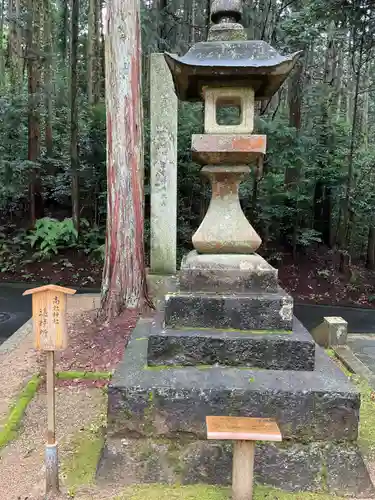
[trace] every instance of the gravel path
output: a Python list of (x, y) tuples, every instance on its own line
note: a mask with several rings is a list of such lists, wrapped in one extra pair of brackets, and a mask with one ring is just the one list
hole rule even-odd
[[(46, 398), (43, 388), (28, 407), (23, 422), (23, 428), (17, 440), (7, 446), (0, 454), (0, 500), (38, 500), (44, 498), (44, 455), (46, 420)], [(69, 452), (69, 441), (78, 432), (89, 425), (103, 411), (105, 398), (103, 392), (99, 389), (84, 389), (75, 387), (65, 388), (56, 390), (56, 414), (57, 438), (59, 445), (60, 464)]]

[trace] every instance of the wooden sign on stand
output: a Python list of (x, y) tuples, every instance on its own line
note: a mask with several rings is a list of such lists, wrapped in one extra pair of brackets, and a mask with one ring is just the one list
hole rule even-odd
[(22, 295), (32, 295), (32, 308), (34, 335), (35, 348), (39, 350), (46, 351), (46, 371), (48, 424), (47, 429), (47, 440), (45, 453), (46, 471), (46, 493), (57, 493), (59, 489), (57, 443), (55, 437), (55, 382), (54, 355), (55, 351), (64, 350), (68, 344), (68, 339), (66, 318), (67, 300), (67, 295), (75, 294), (76, 290), (62, 287), (55, 285), (47, 285), (29, 290)]

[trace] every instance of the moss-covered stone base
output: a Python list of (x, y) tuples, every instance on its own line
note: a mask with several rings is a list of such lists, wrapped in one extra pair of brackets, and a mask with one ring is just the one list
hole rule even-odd
[[(182, 440), (142, 439), (115, 439), (111, 438), (106, 444), (98, 470), (98, 479), (125, 485), (151, 483), (184, 484), (212, 484), (224, 486), (231, 484), (232, 446), (230, 442), (205, 441), (186, 439)], [(312, 442), (307, 444), (288, 442), (277, 444), (261, 443), (257, 446), (255, 462), (255, 477), (257, 482), (292, 492), (300, 491), (325, 492), (346, 495), (372, 494), (372, 485), (357, 446), (353, 444)]]

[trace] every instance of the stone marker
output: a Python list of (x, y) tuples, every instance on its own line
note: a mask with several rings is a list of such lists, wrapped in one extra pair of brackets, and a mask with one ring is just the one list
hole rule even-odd
[(320, 346), (325, 347), (341, 345), (345, 345), (347, 342), (347, 328), (348, 324), (343, 318), (339, 317), (325, 317), (323, 322), (311, 332), (314, 339)]
[(164, 54), (151, 54), (150, 61), (151, 94), (150, 99), (151, 131), (150, 135), (151, 151), (151, 178), (150, 182), (151, 188), (151, 273), (168, 275), (176, 273), (177, 223), (177, 133), (178, 103), (173, 84), (172, 78), (165, 61)]

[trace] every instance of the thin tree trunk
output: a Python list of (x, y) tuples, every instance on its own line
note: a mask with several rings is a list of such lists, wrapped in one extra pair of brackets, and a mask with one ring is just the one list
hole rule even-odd
[(80, 223), (79, 192), (78, 137), (78, 107), (77, 96), (78, 88), (77, 71), (78, 49), (79, 19), (79, 0), (72, 0), (71, 29), (71, 146), (70, 144), (71, 160), (72, 190), (71, 189), (72, 205), (72, 218), (76, 230), (79, 231)]
[[(34, 0), (29, 0), (28, 9), (28, 30), (27, 51), (26, 55), (27, 59), (28, 77), (28, 160), (36, 164), (39, 158), (40, 152), (40, 116), (39, 111), (40, 89), (40, 63), (38, 55), (40, 43), (40, 23), (41, 19), (39, 2)], [(39, 169), (36, 165), (31, 172), (31, 177), (29, 187), (30, 211), (30, 219), (31, 227), (34, 227), (35, 223), (38, 218), (43, 217), (43, 200), (41, 192), (41, 183)]]
[(366, 65), (363, 85), (364, 91), (363, 99), (362, 120), (362, 125), (363, 147), (368, 150), (369, 145), (369, 104), (370, 100), (369, 96), (370, 80), (370, 62), (367, 60)]
[(44, 0), (44, 51), (45, 55), (44, 74), (45, 108), (46, 112), (45, 141), (47, 157), (51, 158), (53, 154), (53, 145), (52, 122), (52, 55), (53, 51), (52, 44), (52, 17), (50, 0)]
[(4, 22), (4, 12), (5, 0), (1, 0), (0, 3), (0, 41), (1, 39), (0, 48), (0, 91), (1, 93), (5, 85), (5, 64), (4, 57), (3, 44)]
[(354, 104), (351, 128), (351, 136), (349, 153), (348, 164), (347, 185), (346, 183), (345, 197), (343, 209), (343, 222), (340, 231), (339, 239), (340, 249), (343, 250), (348, 251), (348, 237), (350, 230), (349, 226), (350, 222), (351, 199), (353, 186), (354, 155), (356, 143), (356, 128), (359, 103), (359, 92), (361, 77), (361, 72), (363, 60), (364, 42), (364, 35), (362, 35), (359, 52), (355, 83)]
[(117, 316), (126, 308), (140, 309), (148, 299), (146, 279), (144, 249), (144, 193), (142, 115), (141, 70), (140, 7), (139, 0), (111, 0), (107, 5), (106, 42), (106, 98), (107, 120), (107, 184), (108, 198), (107, 221), (106, 252), (102, 286), (102, 299), (101, 308), (103, 317), (109, 320)]
[(91, 106), (94, 101), (94, 79), (95, 59), (95, 55), (96, 41), (94, 37), (96, 33), (95, 28), (95, 20), (96, 0), (89, 0), (88, 23), (87, 46), (87, 87), (88, 101)]
[(94, 37), (95, 41), (94, 56), (95, 65), (94, 63), (94, 73), (93, 77), (94, 85), (94, 94), (93, 99), (95, 105), (100, 101), (101, 94), (102, 82), (102, 69), (101, 60), (102, 62), (101, 53), (102, 49), (101, 38), (101, 22), (102, 0), (95, 0), (94, 26), (94, 30), (95, 32)]
[(369, 231), (368, 239), (367, 254), (367, 268), (371, 270), (375, 270), (375, 225), (371, 225)]

